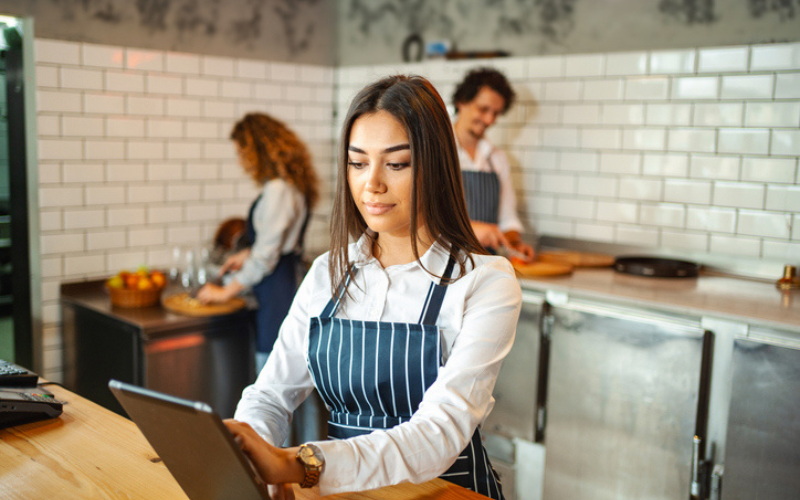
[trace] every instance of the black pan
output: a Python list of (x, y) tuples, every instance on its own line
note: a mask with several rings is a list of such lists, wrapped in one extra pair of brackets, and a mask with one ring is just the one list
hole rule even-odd
[(617, 272), (648, 277), (686, 278), (699, 276), (699, 265), (693, 262), (671, 259), (650, 257), (630, 256), (620, 257), (615, 259), (614, 268)]

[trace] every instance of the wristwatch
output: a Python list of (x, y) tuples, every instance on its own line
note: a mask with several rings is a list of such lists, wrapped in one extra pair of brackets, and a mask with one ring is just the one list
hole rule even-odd
[(320, 475), (323, 470), (325, 462), (322, 452), (319, 447), (313, 444), (302, 444), (299, 449), (296, 456), (297, 460), (302, 464), (305, 470), (305, 475), (303, 480), (300, 484), (300, 488), (308, 488), (314, 486), (318, 483)]

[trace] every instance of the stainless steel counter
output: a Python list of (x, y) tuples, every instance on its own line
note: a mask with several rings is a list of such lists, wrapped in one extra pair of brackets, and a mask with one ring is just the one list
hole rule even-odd
[(188, 399), (208, 402), (223, 416), (231, 416), (244, 387), (254, 381), (254, 306), (227, 315), (212, 317), (189, 317), (171, 313), (159, 305), (136, 309), (120, 308), (111, 305), (109, 296), (104, 292), (102, 280), (86, 282), (61, 284), (62, 325), (64, 342), (64, 383), (67, 388), (111, 410), (122, 413), (122, 408), (107, 388), (108, 380), (113, 378)]
[(800, 335), (800, 290), (785, 292), (778, 290), (772, 282), (704, 274), (697, 278), (652, 278), (627, 275), (618, 273), (609, 268), (578, 268), (570, 275), (564, 276), (520, 279), (521, 287), (529, 290), (562, 292), (572, 295), (617, 302), (621, 304), (698, 317), (713, 317), (789, 330)]
[[(174, 334), (175, 330), (194, 329), (202, 328), (223, 318), (227, 321), (241, 317), (250, 317), (257, 306), (253, 297), (247, 297), (248, 305), (246, 309), (221, 317), (192, 317), (172, 313), (159, 305), (142, 308), (120, 308), (112, 305), (108, 294), (104, 288), (105, 279), (82, 282), (66, 283), (61, 284), (61, 303), (78, 306), (84, 309), (93, 311), (136, 328), (148, 339), (157, 338), (161, 336)], [(164, 291), (164, 296), (178, 292), (168, 289)]]
[[(547, 451), (542, 469), (516, 463), (516, 477), (544, 477), (543, 499), (576, 498), (586, 496), (616, 498), (674, 498), (698, 490), (701, 498), (724, 500), (751, 498), (767, 491), (770, 498), (799, 498), (800, 482), (792, 472), (800, 466), (796, 443), (800, 427), (790, 416), (797, 413), (797, 402), (789, 396), (800, 389), (800, 290), (786, 292), (776, 289), (773, 281), (707, 273), (695, 278), (650, 278), (620, 274), (609, 268), (577, 268), (572, 275), (520, 279), (526, 294), (545, 297), (539, 324), (522, 323), (517, 337), (535, 335), (539, 342), (538, 373), (529, 390), (536, 391), (537, 408), (528, 414), (537, 418), (536, 443), (528, 443), (528, 449), (543, 444)], [(495, 412), (511, 407), (498, 397)], [(488, 429), (513, 438), (500, 426)], [(540, 498), (536, 496), (518, 496), (517, 500)], [(516, 456), (523, 441), (516, 439)]]

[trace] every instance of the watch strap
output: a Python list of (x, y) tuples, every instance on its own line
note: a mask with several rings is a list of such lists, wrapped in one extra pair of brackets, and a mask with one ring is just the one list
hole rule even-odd
[(304, 468), (305, 474), (303, 480), (300, 484), (300, 488), (309, 488), (318, 484), (323, 467), (323, 463), (319, 463), (318, 465), (313, 465), (308, 463), (302, 458), (301, 453), (304, 449), (310, 449), (317, 459), (321, 459), (315, 451), (313, 447), (304, 444), (302, 444), (298, 453), (297, 459)]
[(300, 488), (309, 488), (314, 486), (318, 483), (321, 472), (321, 467), (314, 467), (304, 464), (305, 468), (305, 475), (303, 480), (300, 484)]

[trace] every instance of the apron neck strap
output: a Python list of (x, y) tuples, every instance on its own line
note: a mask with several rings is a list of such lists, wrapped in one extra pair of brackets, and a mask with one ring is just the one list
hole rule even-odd
[(341, 299), (342, 299), (352, 277), (354, 277), (358, 270), (354, 263), (345, 278), (338, 288), (336, 296), (331, 298), (320, 315), (323, 318), (332, 318), (338, 309)]
[(455, 259), (451, 253), (448, 261), (447, 266), (438, 285), (431, 284), (433, 291), (428, 293), (429, 299), (423, 310), (419, 323), (425, 325), (435, 325), (439, 315), (448, 284), (445, 280), (449, 281), (455, 266)]
[[(435, 325), (439, 315), (448, 284), (455, 266), (455, 259), (451, 253), (446, 268), (438, 285), (432, 283), (427, 295), (426, 302), (424, 306), (418, 323), (425, 325)], [(337, 295), (331, 298), (320, 315), (323, 318), (332, 318), (338, 309), (340, 302), (351, 279), (359, 271), (354, 263), (343, 283), (339, 286)]]

